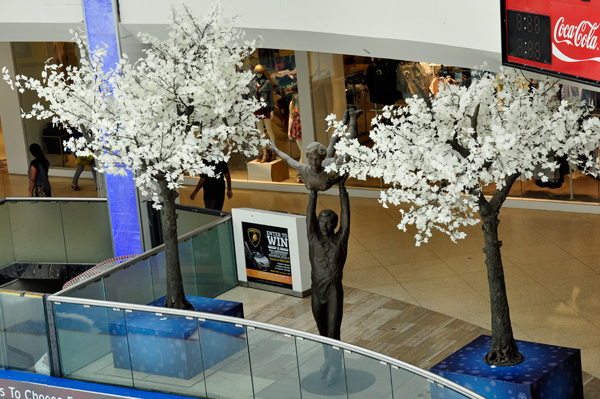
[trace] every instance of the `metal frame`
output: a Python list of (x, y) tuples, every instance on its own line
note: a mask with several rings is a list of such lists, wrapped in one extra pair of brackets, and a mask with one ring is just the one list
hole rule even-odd
[[(154, 248), (126, 261), (96, 275), (91, 279), (85, 280), (59, 292), (55, 293), (52, 297), (62, 298), (62, 295), (65, 295), (108, 275), (118, 270), (125, 268), (140, 261), (148, 258), (164, 250), (166, 245), (162, 244)], [(231, 216), (229, 215), (212, 222), (197, 229), (178, 237), (178, 241), (179, 243), (187, 240), (201, 233), (212, 229), (219, 225), (227, 222), (231, 220)]]
[(131, 304), (60, 296), (56, 294), (47, 297), (47, 300), (56, 304), (66, 303), (87, 306), (96, 306), (108, 308), (155, 313), (186, 317), (192, 317), (202, 321), (211, 320), (229, 323), (239, 326), (243, 326), (253, 329), (261, 329), (302, 339), (307, 339), (319, 343), (330, 345), (348, 352), (360, 354), (374, 359), (391, 366), (403, 369), (427, 379), (430, 383), (434, 383), (443, 388), (449, 388), (471, 399), (485, 399), (484, 397), (440, 376), (394, 358), (357, 346), (340, 341), (306, 332), (246, 319), (209, 313), (181, 310), (162, 307), (158, 308), (153, 306)]
[(5, 197), (0, 199), (0, 203), (7, 202), (68, 202), (107, 202), (107, 198), (84, 198), (62, 197)]

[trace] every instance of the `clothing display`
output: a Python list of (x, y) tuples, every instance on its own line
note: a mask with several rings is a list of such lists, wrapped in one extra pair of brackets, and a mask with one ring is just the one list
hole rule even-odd
[(300, 116), (299, 109), (295, 108), (292, 114), (292, 122), (290, 130), (290, 138), (294, 140), (302, 140), (302, 132)]
[(370, 101), (374, 103), (385, 105), (392, 105), (402, 98), (402, 93), (396, 89), (396, 68), (399, 62), (391, 60), (380, 60), (378, 61), (373, 61), (368, 67), (366, 72), (367, 84), (370, 91)]
[(266, 118), (270, 118), (270, 113), (274, 110), (273, 87), (271, 81), (263, 74), (259, 76), (255, 76), (251, 81), (249, 85), (249, 91), (250, 95), (256, 96), (257, 99), (265, 102), (267, 106), (256, 112), (263, 112), (261, 113), (255, 113), (255, 115), (262, 116)]
[(428, 94), (431, 83), (436, 77), (439, 69), (437, 65), (419, 62), (402, 62), (398, 65), (396, 74), (397, 78), (396, 83), (396, 89), (406, 95), (410, 96), (415, 95)]

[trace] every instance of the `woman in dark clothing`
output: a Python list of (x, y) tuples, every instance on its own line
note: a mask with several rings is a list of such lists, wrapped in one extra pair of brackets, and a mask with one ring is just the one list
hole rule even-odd
[(48, 178), (49, 161), (45, 157), (41, 148), (37, 143), (35, 143), (30, 145), (29, 149), (31, 153), (35, 158), (31, 163), (28, 171), (29, 177), (29, 197), (51, 197), (51, 187)]

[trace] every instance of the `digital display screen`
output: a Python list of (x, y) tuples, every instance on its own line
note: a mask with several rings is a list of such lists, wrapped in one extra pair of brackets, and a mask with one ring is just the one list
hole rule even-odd
[(530, 13), (512, 10), (507, 10), (507, 45), (508, 55), (514, 57), (550, 65), (552, 61), (551, 22), (550, 16)]

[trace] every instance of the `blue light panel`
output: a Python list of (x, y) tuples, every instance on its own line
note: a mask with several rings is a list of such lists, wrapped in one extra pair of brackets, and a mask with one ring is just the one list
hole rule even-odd
[[(129, 171), (127, 176), (106, 175), (106, 180), (114, 246), (115, 256), (138, 254), (142, 253), (142, 249), (136, 192), (132, 174)], [(92, 50), (99, 46), (108, 45), (107, 55), (104, 61), (105, 68), (109, 69), (118, 62), (119, 58), (115, 17), (112, 0), (83, 0), (86, 27), (89, 46)]]

